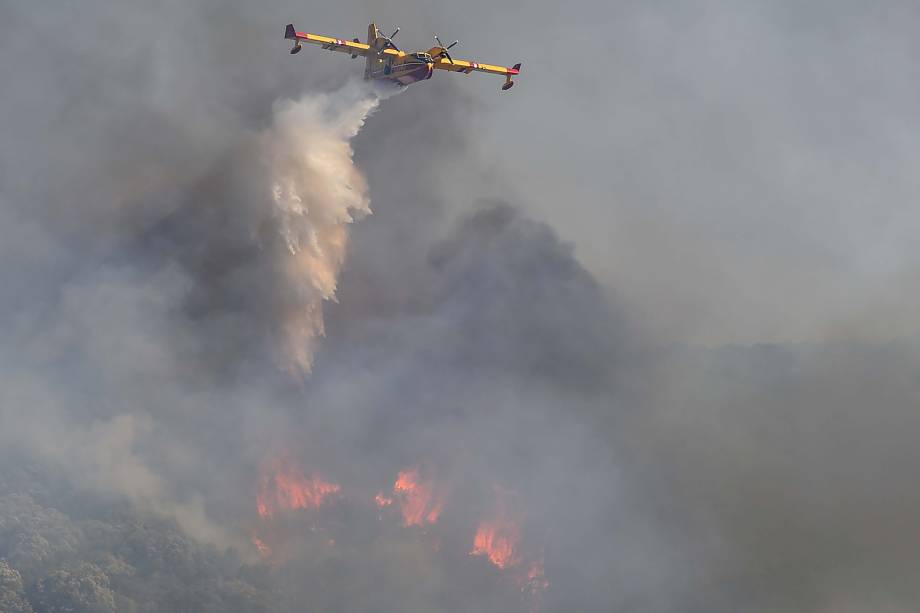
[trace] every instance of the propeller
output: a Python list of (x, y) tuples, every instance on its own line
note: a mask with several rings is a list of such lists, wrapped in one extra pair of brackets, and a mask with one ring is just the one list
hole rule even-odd
[(388, 37), (381, 35), (381, 37), (386, 41), (389, 46), (398, 51), (400, 49), (394, 44), (392, 40), (400, 31), (400, 27), (397, 27), (393, 33)]
[(453, 64), (453, 60), (448, 51), (450, 49), (461, 42), (457, 40), (445, 47), (437, 35), (435, 35), (434, 38), (442, 50), (437, 57), (446, 57), (451, 64)]

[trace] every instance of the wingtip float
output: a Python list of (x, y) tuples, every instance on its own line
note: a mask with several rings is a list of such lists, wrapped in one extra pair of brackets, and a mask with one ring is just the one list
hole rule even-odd
[(426, 51), (404, 52), (392, 41), (401, 28), (396, 29), (390, 36), (384, 36), (373, 22), (368, 27), (367, 43), (363, 43), (357, 38), (348, 40), (297, 31), (292, 23), (285, 27), (285, 39), (292, 40), (291, 54), (300, 53), (303, 42), (319, 45), (324, 49), (348, 54), (353, 58), (366, 57), (365, 80), (386, 80), (406, 85), (431, 78), (435, 70), (444, 70), (469, 74), (475, 71), (506, 76), (501, 89), (505, 92), (514, 85), (513, 77), (520, 73), (521, 63), (506, 67), (453, 58), (448, 51), (460, 42), (455, 41), (446, 47), (435, 34), (434, 40), (438, 44)]

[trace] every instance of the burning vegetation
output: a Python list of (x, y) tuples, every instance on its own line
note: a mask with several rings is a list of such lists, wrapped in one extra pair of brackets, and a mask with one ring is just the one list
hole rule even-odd
[(521, 562), (517, 554), (517, 550), (520, 539), (519, 527), (516, 523), (503, 521), (485, 521), (480, 524), (476, 532), (473, 548), (469, 555), (485, 556), (497, 567), (503, 569), (516, 566)]
[[(534, 612), (548, 584), (543, 568), (543, 555), (527, 554), (538, 550), (525, 543), (524, 514), (517, 510), (514, 492), (494, 486), (484, 507), (493, 509), (471, 526), (466, 549), (456, 550), (462, 542), (443, 537), (443, 531), (436, 527), (446, 510), (448, 487), (435, 479), (431, 471), (419, 466), (412, 466), (398, 472), (390, 491), (379, 490), (376, 494), (351, 492), (344, 506), (336, 505), (324, 511), (333, 497), (341, 497), (342, 487), (300, 467), (288, 454), (265, 462), (259, 485), (256, 504), (260, 520), (250, 539), (264, 561), (279, 568), (291, 559), (288, 553), (294, 540), (305, 537), (328, 548), (336, 548), (340, 534), (346, 543), (353, 541), (354, 536), (341, 533), (343, 514), (376, 513), (381, 522), (381, 538), (412, 538), (432, 552), (447, 556), (454, 560), (482, 558), (489, 562), (511, 586), (517, 586)], [(442, 551), (443, 543), (449, 543), (450, 550)], [(424, 528), (418, 532), (408, 528)]]
[(444, 503), (443, 495), (436, 493), (434, 484), (432, 480), (423, 480), (420, 476), (418, 467), (414, 467), (399, 473), (393, 487), (393, 498), (398, 501), (405, 526), (420, 526), (436, 523), (442, 511)]
[(258, 515), (264, 519), (269, 519), (279, 512), (319, 508), (329, 497), (338, 493), (341, 489), (338, 484), (328, 482), (315, 474), (308, 477), (285, 456), (271, 461), (267, 471), (263, 471), (257, 502)]

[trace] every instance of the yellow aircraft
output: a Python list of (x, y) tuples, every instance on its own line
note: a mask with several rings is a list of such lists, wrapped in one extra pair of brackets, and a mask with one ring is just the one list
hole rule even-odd
[(515, 84), (511, 77), (520, 73), (520, 62), (510, 68), (464, 60), (454, 60), (448, 51), (460, 42), (456, 41), (445, 47), (438, 37), (434, 37), (438, 45), (425, 52), (404, 52), (397, 47), (392, 40), (400, 30), (398, 26), (391, 36), (387, 37), (373, 23), (368, 26), (367, 43), (361, 43), (357, 37), (351, 41), (296, 31), (292, 23), (286, 26), (285, 38), (294, 41), (290, 54), (301, 52), (303, 42), (321, 45), (323, 49), (342, 52), (354, 58), (361, 56), (366, 58), (365, 80), (382, 79), (406, 85), (422, 80), (430, 79), (436, 69), (468, 74), (474, 71), (502, 75), (507, 78), (501, 90), (508, 90)]

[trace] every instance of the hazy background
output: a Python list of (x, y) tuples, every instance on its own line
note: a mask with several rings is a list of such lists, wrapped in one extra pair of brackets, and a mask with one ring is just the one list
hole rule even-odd
[[(546, 557), (545, 611), (908, 611), (917, 610), (920, 526), (917, 301), (916, 195), (918, 11), (911, 3), (783, 2), (472, 3), (338, 2), (334, 4), (209, 2), (4, 4), (0, 11), (0, 562), (0, 609), (14, 611), (275, 611), (495, 611), (529, 607), (512, 581), (464, 549), (471, 526), (488, 510), (494, 485), (511, 488), (526, 511), (525, 547)], [(257, 139), (272, 130), (277, 100), (335, 93), (363, 71), (359, 61), (313, 48), (291, 58), (282, 27), (362, 39), (372, 17), (405, 48), (428, 48), (433, 33), (464, 41), (455, 56), (524, 67), (515, 88), (502, 94), (499, 78), (442, 74), (384, 102), (352, 142), (374, 214), (353, 226), (335, 302), (325, 302), (326, 338), (317, 346), (313, 374), (302, 380), (277, 365), (278, 319), (307, 300), (285, 270)], [(356, 493), (386, 487), (406, 465), (423, 464), (450, 490), (437, 551), (406, 530), (388, 529), (350, 494), (323, 513), (319, 537), (296, 521), (276, 528), (298, 551), (281, 567), (259, 562), (250, 542), (260, 465), (282, 449)]]

